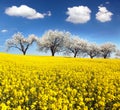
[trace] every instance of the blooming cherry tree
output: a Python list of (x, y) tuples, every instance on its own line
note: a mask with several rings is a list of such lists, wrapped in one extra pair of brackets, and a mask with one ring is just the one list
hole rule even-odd
[(75, 57), (81, 53), (85, 52), (87, 45), (87, 41), (79, 38), (80, 37), (75, 36), (71, 38), (70, 38), (65, 45), (66, 51), (66, 53), (72, 53), (74, 56)]
[(86, 50), (87, 55), (91, 57), (89, 58), (93, 58), (97, 56), (98, 54), (99, 56), (100, 50), (100, 49), (97, 44), (93, 43), (88, 43)]
[(59, 52), (63, 50), (64, 46), (64, 45), (69, 37), (70, 35), (70, 33), (69, 32), (65, 32), (56, 30), (49, 30), (46, 32), (45, 33), (42, 37), (42, 39), (41, 37), (38, 41), (38, 50), (41, 50), (46, 52), (49, 51), (51, 52), (52, 56), (54, 56), (56, 52)]
[(110, 57), (111, 53), (114, 52), (115, 52), (116, 48), (115, 44), (111, 43), (107, 42), (109, 43), (105, 43), (100, 46), (100, 50), (101, 56), (105, 58)]
[(7, 40), (6, 41), (6, 46), (8, 51), (10, 48), (16, 48), (22, 52), (23, 54), (24, 55), (25, 55), (27, 51), (31, 44), (32, 46), (33, 42), (37, 40), (37, 37), (33, 34), (29, 35), (28, 38), (24, 38), (24, 36), (19, 32), (15, 34), (14, 34), (12, 38)]

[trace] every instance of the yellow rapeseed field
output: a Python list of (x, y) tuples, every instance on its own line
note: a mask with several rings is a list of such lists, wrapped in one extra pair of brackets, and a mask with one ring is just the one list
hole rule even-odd
[(61, 57), (31, 56), (15, 55), (0, 53), (0, 110), (120, 110), (120, 60), (114, 59), (91, 59), (83, 58), (85, 59), (79, 58), (69, 58)]

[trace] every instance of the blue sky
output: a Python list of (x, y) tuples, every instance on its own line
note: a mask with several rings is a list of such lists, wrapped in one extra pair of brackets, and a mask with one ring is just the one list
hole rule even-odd
[[(78, 35), (82, 38), (92, 42), (95, 42), (99, 44), (106, 42), (112, 42), (117, 44), (117, 45), (119, 49), (120, 43), (119, 45), (120, 39), (120, 0), (114, 0), (116, 1), (110, 0), (0, 0), (0, 51), (4, 51), (4, 46), (6, 39), (7, 39), (11, 38), (14, 33), (19, 32), (17, 31), (22, 32), (24, 36), (28, 36), (30, 34), (34, 34), (40, 37), (44, 34), (44, 32), (50, 29), (55, 29), (68, 31), (72, 33), (74, 35)], [(34, 45), (28, 52), (29, 53), (37, 53), (36, 48)], [(13, 49), (9, 52), (14, 53), (20, 52), (18, 51)]]

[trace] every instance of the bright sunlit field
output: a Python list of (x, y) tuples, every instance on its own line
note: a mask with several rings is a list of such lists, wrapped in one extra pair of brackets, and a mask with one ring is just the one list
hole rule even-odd
[(0, 53), (0, 110), (119, 110), (120, 108), (120, 59), (103, 59), (71, 58), (59, 57), (37, 56), (31, 56), (15, 55)]

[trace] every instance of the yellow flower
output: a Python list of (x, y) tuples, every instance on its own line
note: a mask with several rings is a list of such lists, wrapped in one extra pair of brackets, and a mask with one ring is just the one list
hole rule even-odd
[(120, 82), (120, 60), (114, 59), (106, 59), (108, 60), (100, 59), (84, 59), (80, 58), (74, 59), (75, 58), (52, 57), (28, 56), (16, 55), (4, 54), (0, 53), (0, 110), (31, 110), (31, 109), (35, 110), (40, 109), (44, 110), (51, 109), (56, 110), (60, 109), (67, 110), (84, 110), (105, 109), (109, 108), (111, 110), (115, 110), (119, 109), (120, 105), (119, 101), (120, 99), (120, 90), (119, 86)]
[(8, 106), (7, 107), (5, 103), (1, 103), (0, 106), (1, 110), (7, 110)]

